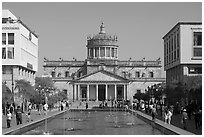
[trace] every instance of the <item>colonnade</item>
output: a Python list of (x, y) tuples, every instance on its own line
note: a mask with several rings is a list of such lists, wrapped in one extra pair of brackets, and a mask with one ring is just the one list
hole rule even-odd
[(88, 52), (87, 50), (88, 54), (87, 52), (88, 55), (88, 58), (119, 58), (117, 57), (118, 55), (118, 49), (114, 47), (94, 47), (92, 48), (87, 48)]
[[(128, 88), (127, 84), (76, 84), (76, 82), (73, 86), (74, 90), (73, 91), (73, 100), (79, 100), (83, 99), (90, 100), (94, 100), (99, 101), (99, 92), (103, 92), (104, 91), (99, 91), (99, 86), (103, 86), (104, 87), (105, 85), (105, 96), (104, 100), (115, 99), (121, 98), (126, 100), (127, 98), (127, 88)], [(94, 99), (92, 94), (92, 97), (90, 97), (91, 95), (90, 90), (90, 86), (94, 86), (95, 92), (94, 97)], [(114, 94), (112, 93), (109, 92), (113, 92), (113, 90), (108, 90), (108, 86), (109, 88), (110, 86), (114, 86)], [(118, 90), (119, 88), (123, 90), (120, 90), (120, 93), (123, 95), (118, 96), (119, 90)], [(110, 94), (111, 94), (114, 96), (111, 96)], [(82, 91), (83, 90), (85, 91)]]

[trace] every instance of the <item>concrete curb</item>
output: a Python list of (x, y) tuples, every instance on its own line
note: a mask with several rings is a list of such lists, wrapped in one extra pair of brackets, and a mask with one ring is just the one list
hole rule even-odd
[(143, 113), (139, 111), (134, 110), (130, 110), (129, 108), (129, 112), (133, 113), (131, 112), (133, 111), (134, 115), (137, 115), (137, 117), (149, 124), (155, 128), (159, 130), (165, 134), (170, 135), (196, 135), (192, 133), (182, 129), (170, 124), (166, 124), (162, 121), (158, 119), (157, 119), (153, 122), (151, 117), (150, 116)]
[(45, 117), (41, 119), (39, 119), (35, 121), (28, 123), (24, 125), (23, 125), (11, 130), (4, 133), (2, 134), (5, 135), (21, 135), (19, 134), (24, 133), (37, 127), (44, 123), (47, 118), (47, 121), (49, 121), (57, 117), (62, 115), (63, 114), (67, 111), (69, 110), (63, 110), (65, 111), (61, 111), (52, 115)]
[[(166, 124), (162, 121), (157, 119), (156, 120), (155, 122), (152, 121), (150, 116), (143, 113), (139, 111), (133, 110), (133, 114), (137, 116), (139, 118), (152, 126), (157, 129), (161, 131), (162, 133), (170, 135), (196, 135), (192, 133), (177, 127), (172, 125)], [(43, 118), (21, 126), (11, 130), (4, 133), (2, 134), (5, 135), (19, 135), (28, 131), (34, 129), (44, 123), (45, 120), (49, 121), (64, 114), (67, 111), (106, 111), (108, 110), (98, 109), (71, 109), (69, 110), (65, 110)], [(132, 110), (129, 109), (128, 111), (132, 113)], [(118, 110), (121, 111), (123, 110)]]

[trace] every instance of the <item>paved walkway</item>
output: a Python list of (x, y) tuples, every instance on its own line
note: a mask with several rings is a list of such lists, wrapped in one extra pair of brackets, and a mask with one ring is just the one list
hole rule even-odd
[[(198, 129), (195, 128), (195, 123), (193, 115), (190, 121), (189, 119), (187, 122), (187, 131), (188, 131), (195, 134), (200, 135), (202, 135), (202, 127), (201, 127)], [(178, 115), (173, 115), (171, 120), (171, 124), (175, 126), (183, 129), (183, 125), (181, 123), (181, 114), (176, 114)], [(160, 114), (159, 112), (157, 116), (156, 117), (156, 118), (162, 120), (163, 122), (163, 119), (161, 115)]]
[[(16, 125), (16, 123), (15, 114), (13, 117), (11, 123), (11, 127), (9, 128), (6, 127), (6, 118), (3, 114), (2, 117), (2, 134), (6, 133), (7, 132), (16, 129), (20, 127), (22, 127), (30, 123), (26, 121), (26, 113), (24, 113), (23, 116), (23, 124), (19, 125)], [(197, 130), (196, 128), (195, 130), (195, 124), (193, 119), (191, 120), (189, 120), (187, 124), (187, 130), (195, 134), (201, 135), (202, 133), (202, 129)], [(33, 121), (33, 122), (37, 121), (46, 117), (47, 116), (43, 114), (43, 110), (40, 116), (37, 111), (38, 110), (32, 110), (31, 114), (31, 118)], [(173, 115), (172, 117), (172, 121), (171, 123), (177, 127), (183, 128), (180, 122), (181, 116), (182, 115)], [(80, 102), (74, 102), (70, 107), (70, 109), (84, 109), (86, 108), (85, 103), (86, 102), (82, 102), (80, 105)], [(93, 107), (98, 107), (100, 103), (101, 102), (89, 102), (89, 108), (87, 109), (91, 109)], [(48, 111), (48, 116), (51, 116), (56, 114), (60, 112), (59, 111), (58, 109), (53, 109), (52, 111)], [(157, 118), (161, 120), (162, 120), (162, 117), (158, 115), (157, 114)]]
[[(41, 115), (39, 115), (37, 110), (32, 110), (31, 113), (31, 120), (33, 121), (27, 122), (27, 118), (26, 113), (28, 112), (26, 112), (22, 114), (22, 124), (18, 125), (16, 123), (16, 119), (14, 114), (12, 117), (11, 126), (12, 127), (8, 128), (7, 129), (6, 116), (2, 114), (2, 134), (4, 134), (5, 133), (21, 127), (25, 126), (30, 123), (33, 122), (37, 121), (41, 119), (44, 119), (46, 116), (42, 110)], [(86, 102), (82, 102), (80, 106), (80, 102), (74, 102), (70, 107), (70, 109), (84, 109), (86, 108), (85, 103)], [(56, 107), (56, 109), (54, 109), (50, 111), (48, 109), (47, 117), (54, 115), (60, 112), (59, 111)], [(87, 109), (90, 109), (95, 106), (98, 106), (100, 102), (89, 102), (89, 108)]]

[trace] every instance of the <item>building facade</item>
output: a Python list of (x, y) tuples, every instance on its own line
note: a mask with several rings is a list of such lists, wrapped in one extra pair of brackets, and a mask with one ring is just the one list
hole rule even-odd
[(30, 82), (32, 86), (35, 82), (35, 76), (36, 72), (38, 69), (38, 36), (32, 31), (19, 19), (8, 10), (2, 10), (2, 82), (4, 82), (9, 88), (13, 93), (18, 92), (18, 90), (15, 85), (15, 81), (18, 80), (23, 79)]
[(202, 76), (202, 23), (200, 22), (179, 22), (163, 37), (164, 43), (164, 69), (166, 72), (166, 79), (167, 85), (175, 85), (179, 83), (179, 82), (185, 85), (186, 81), (186, 76)]
[(129, 100), (133, 98), (134, 94), (138, 92), (145, 92), (148, 86), (160, 83), (165, 82), (165, 78), (161, 78), (161, 63), (160, 59), (153, 61), (146, 61), (145, 59), (140, 61), (136, 61), (130, 60), (126, 61), (122, 61), (118, 59), (118, 54), (119, 54), (117, 42), (118, 40), (117, 36), (113, 36), (106, 34), (105, 29), (104, 23), (102, 23), (100, 27), (99, 33), (91, 37), (87, 37), (87, 58), (83, 61), (79, 61), (75, 60), (69, 61), (59, 60), (57, 61), (45, 59), (43, 67), (44, 67), (44, 76), (48, 76), (52, 77), (56, 87), (67, 93), (69, 99), (74, 100), (79, 100), (83, 99), (88, 100), (94, 100), (98, 101), (114, 99), (120, 100), (121, 99)]

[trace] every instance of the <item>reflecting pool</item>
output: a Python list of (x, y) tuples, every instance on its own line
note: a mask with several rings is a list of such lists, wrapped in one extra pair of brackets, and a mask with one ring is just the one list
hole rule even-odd
[(150, 125), (139, 119), (134, 115), (131, 113), (119, 111), (71, 111), (73, 112), (69, 111), (62, 116), (52, 120), (45, 124), (40, 126), (33, 130), (29, 131), (23, 134), (30, 135), (37, 135), (44, 134), (48, 133), (54, 135), (160, 135), (163, 133), (162, 132), (154, 128)]

